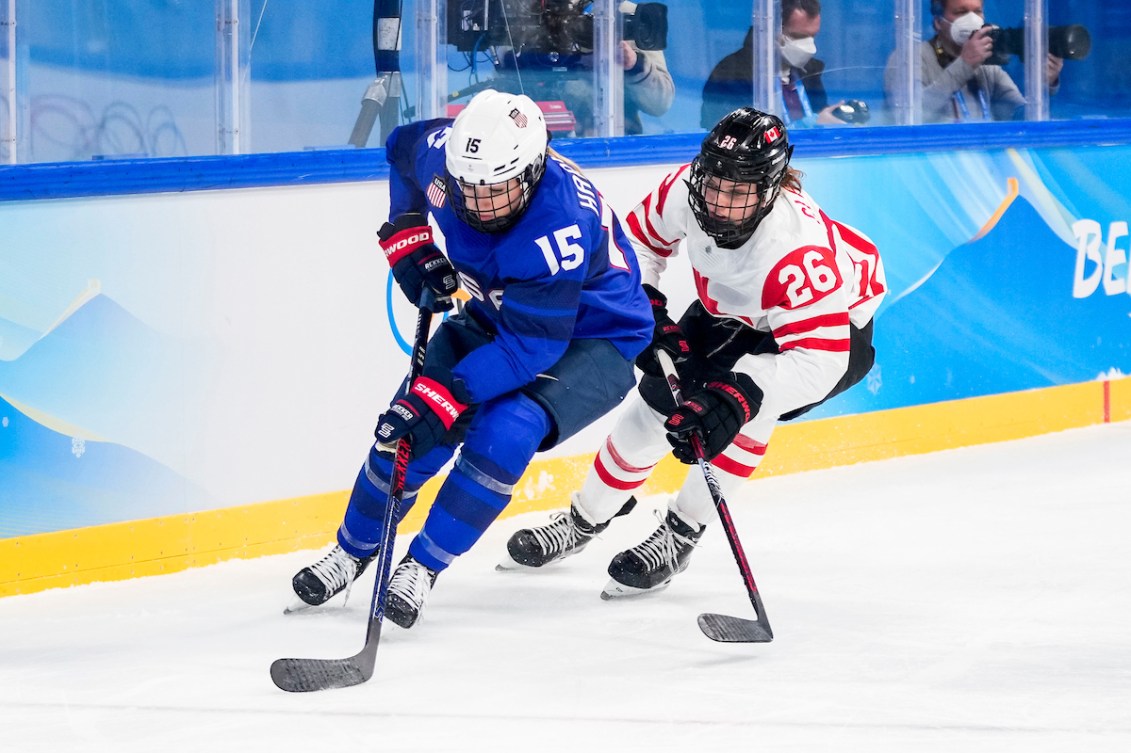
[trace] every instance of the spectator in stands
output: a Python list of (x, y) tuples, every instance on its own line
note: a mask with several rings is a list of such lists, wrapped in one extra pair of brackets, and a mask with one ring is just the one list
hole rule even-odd
[[(993, 53), (993, 41), (985, 23), (983, 0), (931, 0), (931, 13), (935, 36), (921, 43), (920, 54), (922, 88), (922, 120), (927, 123), (1002, 120), (1012, 120), (1023, 116), (1026, 100), (1016, 84), (1000, 65), (988, 63)], [(885, 71), (885, 94), (890, 106), (897, 83), (897, 64), (894, 53), (889, 58)], [(1058, 90), (1063, 58), (1048, 54), (1047, 74), (1051, 94)]]
[[(820, 0), (781, 0), (782, 32), (778, 39), (780, 55), (780, 75), (786, 123), (794, 127), (815, 125), (843, 125), (844, 121), (832, 114), (840, 102), (830, 106), (821, 76), (826, 64), (814, 56), (816, 51), (815, 36), (819, 33), (821, 22)], [(701, 127), (709, 129), (733, 110), (752, 104), (753, 94), (753, 27), (747, 33), (742, 48), (722, 59), (712, 71), (704, 87), (701, 111)]]

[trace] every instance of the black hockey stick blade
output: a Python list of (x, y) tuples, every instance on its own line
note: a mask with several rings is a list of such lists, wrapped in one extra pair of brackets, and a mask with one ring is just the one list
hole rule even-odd
[[(744, 552), (720, 486), (711, 465), (704, 455), (701, 437), (692, 434), (690, 441), (727, 539), (757, 618), (753, 620), (712, 613), (700, 614), (697, 620), (701, 630), (708, 638), (720, 642), (764, 643), (773, 641), (773, 633), (748, 561)], [(676, 405), (682, 405), (684, 401), (677, 371), (670, 355), (659, 348), (656, 353)]]
[(362, 651), (353, 657), (338, 659), (283, 658), (273, 662), (270, 668), (270, 676), (277, 687), (288, 692), (309, 692), (355, 686), (367, 681), (373, 676), (381, 622), (371, 623), (371, 632)]
[(396, 532), (396, 515), (403, 493), (405, 473), (410, 452), (410, 441), (403, 437), (398, 443), (389, 498), (384, 517), (380, 551), (364, 646), (357, 655), (341, 659), (285, 658), (274, 661), (270, 668), (270, 675), (276, 687), (288, 692), (309, 692), (355, 686), (366, 682), (373, 676), (380, 637)]
[(702, 632), (709, 638), (717, 642), (730, 643), (765, 643), (772, 642), (774, 636), (768, 626), (764, 626), (757, 620), (751, 620), (738, 617), (712, 613), (699, 614), (697, 621)]

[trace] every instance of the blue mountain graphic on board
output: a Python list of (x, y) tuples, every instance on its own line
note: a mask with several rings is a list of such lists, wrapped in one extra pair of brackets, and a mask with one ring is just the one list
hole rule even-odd
[(27, 417), (0, 397), (0, 538), (67, 529), (118, 521), (152, 517), (165, 511), (156, 509), (158, 500), (200, 498), (202, 493), (177, 474), (134, 450), (114, 444), (77, 440), (50, 430)]
[(8, 361), (12, 360), (22, 353), (39, 337), (40, 333), (28, 327), (23, 326), (3, 317), (0, 317), (0, 361)]
[(105, 295), (95, 295), (13, 361), (0, 361), (0, 393), (16, 403), (59, 419), (87, 435), (142, 449), (165, 430), (159, 425), (180, 393), (190, 376), (185, 350), (142, 322)]
[(882, 382), (868, 409), (889, 408), (1088, 381), (1114, 369), (1131, 374), (1131, 298), (1126, 295), (1105, 296), (1102, 289), (1085, 299), (1072, 298), (1077, 250), (1057, 237), (1028, 202), (1018, 197), (988, 234), (953, 250), (925, 283), (883, 311), (876, 323), (877, 370)]
[(0, 537), (155, 516), (208, 507), (208, 494), (157, 459), (176, 451), (185, 402), (184, 393), (192, 373), (184, 364), (192, 360), (183, 346), (156, 332), (105, 295), (95, 295), (12, 361), (0, 361), (0, 476)]

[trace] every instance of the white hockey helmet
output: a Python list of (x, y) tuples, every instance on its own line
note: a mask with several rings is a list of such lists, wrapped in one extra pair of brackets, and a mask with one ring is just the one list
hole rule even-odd
[(542, 110), (526, 95), (486, 90), (475, 96), (456, 118), (446, 143), (447, 193), (457, 217), (472, 227), (483, 232), (498, 232), (511, 226), (526, 208), (545, 169), (548, 136)]

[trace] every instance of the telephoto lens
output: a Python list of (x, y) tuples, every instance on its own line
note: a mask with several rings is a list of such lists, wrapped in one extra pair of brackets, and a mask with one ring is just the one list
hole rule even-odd
[[(1091, 48), (1091, 37), (1087, 28), (1081, 25), (1048, 27), (1048, 53), (1067, 60), (1080, 60), (1087, 57)], [(1013, 54), (1024, 60), (1024, 41), (1025, 31), (1023, 27), (1004, 28), (989, 24), (985, 26), (993, 43), (993, 54), (984, 63), (991, 65), (1005, 65)]]
[(1091, 37), (1087, 28), (1081, 25), (1066, 25), (1068, 26), (1050, 27), (1048, 37), (1048, 49), (1052, 55), (1066, 59), (1075, 60), (1084, 59), (1090, 53), (1091, 45)]

